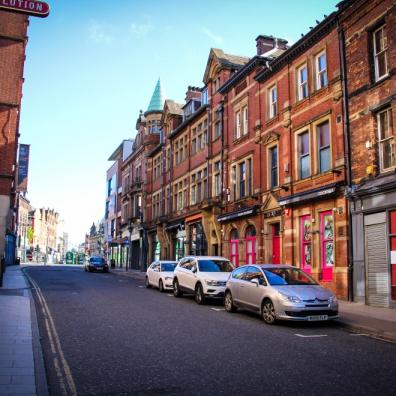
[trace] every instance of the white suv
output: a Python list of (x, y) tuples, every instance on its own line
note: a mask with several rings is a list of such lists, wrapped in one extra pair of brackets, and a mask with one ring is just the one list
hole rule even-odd
[(183, 292), (190, 293), (194, 293), (197, 304), (204, 304), (207, 297), (224, 297), (226, 282), (234, 268), (231, 262), (227, 259), (223, 257), (212, 256), (187, 256), (180, 260), (174, 271), (173, 288), (175, 297), (181, 297)]

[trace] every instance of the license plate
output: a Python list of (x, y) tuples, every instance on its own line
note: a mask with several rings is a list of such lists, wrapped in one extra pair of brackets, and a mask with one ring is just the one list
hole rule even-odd
[(308, 316), (308, 321), (321, 321), (328, 320), (328, 315), (315, 315), (311, 316)]

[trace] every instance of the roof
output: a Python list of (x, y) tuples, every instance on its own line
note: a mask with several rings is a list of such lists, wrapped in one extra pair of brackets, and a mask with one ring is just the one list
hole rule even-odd
[(221, 66), (225, 68), (230, 68), (239, 69), (248, 62), (249, 62), (250, 58), (246, 57), (228, 54), (224, 53), (224, 51), (220, 49), (215, 48), (211, 48), (205, 71), (203, 80), (206, 85), (208, 78), (211, 64), (214, 58), (216, 58)]
[(177, 103), (172, 100), (167, 99), (166, 101), (165, 99), (165, 104), (168, 108), (169, 113), (177, 115), (183, 115), (183, 109), (182, 111), (183, 104), (181, 104)]
[(148, 107), (146, 111), (146, 113), (153, 112), (162, 112), (164, 106), (165, 98), (165, 93), (161, 83), (160, 78), (159, 78), (156, 85), (153, 93)]

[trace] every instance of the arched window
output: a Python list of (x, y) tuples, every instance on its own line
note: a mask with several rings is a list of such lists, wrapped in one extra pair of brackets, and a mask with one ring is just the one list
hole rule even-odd
[(235, 228), (233, 228), (230, 233), (230, 261), (234, 264), (235, 268), (239, 266), (239, 250), (238, 245), (239, 239), (238, 230)]
[(254, 264), (256, 261), (256, 230), (254, 226), (253, 225), (249, 225), (246, 229), (245, 236), (245, 246), (246, 264)]

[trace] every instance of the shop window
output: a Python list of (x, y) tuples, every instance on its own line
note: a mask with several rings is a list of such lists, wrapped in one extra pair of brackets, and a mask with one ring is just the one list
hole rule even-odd
[(327, 211), (320, 213), (320, 238), (321, 254), (322, 276), (322, 281), (333, 281), (334, 253), (334, 226), (333, 211)]
[(301, 249), (301, 269), (308, 273), (311, 273), (312, 246), (311, 237), (312, 236), (311, 231), (311, 215), (307, 215), (300, 218), (300, 239), (301, 245), (300, 243)]
[(195, 223), (190, 226), (190, 239), (189, 237), (190, 243), (190, 255), (204, 256), (207, 255), (207, 243), (206, 236), (205, 236), (203, 228), (202, 223)]
[(231, 232), (230, 235), (230, 261), (234, 264), (235, 268), (239, 266), (239, 250), (238, 246), (239, 240), (238, 230), (234, 228)]
[(389, 216), (390, 230), (389, 228), (390, 242), (389, 244), (390, 248), (390, 259), (391, 281), (391, 299), (396, 301), (396, 210), (392, 210), (394, 211), (389, 212)]
[(255, 226), (248, 226), (246, 230), (245, 237), (245, 248), (246, 260), (246, 264), (255, 264), (256, 260), (256, 231), (254, 227)]

